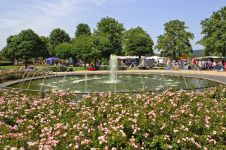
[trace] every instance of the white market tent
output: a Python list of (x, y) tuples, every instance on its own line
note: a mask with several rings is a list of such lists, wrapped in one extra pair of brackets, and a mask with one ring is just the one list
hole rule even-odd
[(223, 57), (215, 56), (205, 56), (203, 57), (199, 57), (195, 59), (219, 59)]
[[(166, 57), (152, 56), (149, 57), (143, 56), (142, 55), (141, 59), (153, 59), (156, 60), (163, 59)], [(118, 59), (136, 59), (140, 57), (137, 56), (117, 56)]]
[(123, 59), (121, 60), (126, 59), (136, 59), (140, 57), (136, 56), (117, 56), (118, 59)]

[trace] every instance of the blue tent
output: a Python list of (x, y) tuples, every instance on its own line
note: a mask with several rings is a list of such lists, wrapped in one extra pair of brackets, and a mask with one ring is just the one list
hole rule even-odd
[(60, 59), (55, 57), (51, 57), (47, 59), (46, 58), (46, 63), (49, 65), (51, 65), (55, 63), (55, 61), (59, 60)]

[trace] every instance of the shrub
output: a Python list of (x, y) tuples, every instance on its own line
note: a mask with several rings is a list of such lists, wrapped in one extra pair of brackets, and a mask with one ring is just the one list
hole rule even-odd
[(66, 66), (52, 66), (54, 67), (50, 67), (50, 71), (57, 72), (64, 72), (68, 70)]
[(14, 65), (14, 63), (10, 62), (0, 62), (0, 66), (7, 66)]
[(73, 68), (69, 68), (68, 72), (69, 71), (73, 71)]
[(26, 73), (23, 71), (16, 71), (10, 72), (12, 71), (0, 74), (0, 83), (12, 80), (22, 79), (23, 78), (27, 78), (41, 76), (45, 74), (44, 70), (41, 70), (32, 72), (26, 72)]

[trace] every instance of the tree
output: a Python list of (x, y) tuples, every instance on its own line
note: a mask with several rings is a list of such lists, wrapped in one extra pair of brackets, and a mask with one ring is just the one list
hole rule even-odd
[(95, 56), (94, 60), (95, 58), (95, 67), (96, 65), (96, 60), (99, 59), (101, 60), (101, 58), (106, 59), (108, 59), (110, 57), (111, 53), (110, 54), (111, 50), (111, 44), (109, 40), (109, 39), (102, 35), (98, 34), (94, 34), (93, 37), (93, 43), (92, 54), (93, 52)]
[(216, 12), (213, 12), (213, 13), (210, 18), (206, 18), (206, 19), (201, 21), (202, 28), (202, 32), (200, 32), (204, 35), (203, 37), (198, 43), (204, 46), (205, 48), (205, 54), (208, 55), (214, 54), (219, 55), (226, 56), (226, 5)]
[(111, 44), (108, 38), (107, 38), (103, 35), (98, 34), (94, 34), (93, 37), (93, 47), (99, 51), (100, 53), (100, 58), (103, 58), (108, 59), (110, 57), (111, 53)]
[(90, 36), (91, 35), (91, 31), (89, 26), (87, 25), (89, 24), (80, 23), (76, 28), (75, 37), (82, 36), (87, 35), (85, 36)]
[(67, 59), (71, 57), (72, 55), (71, 56), (71, 51), (72, 45), (68, 43), (62, 43), (58, 45), (57, 45), (54, 50), (57, 57), (61, 58), (62, 59)]
[(75, 38), (72, 42), (73, 47), (70, 54), (75, 55), (80, 59), (82, 60), (86, 63), (89, 63), (94, 62), (96, 67), (96, 61), (97, 59), (106, 58), (109, 56), (110, 56), (108, 52), (111, 47), (111, 45), (109, 41), (106, 37), (99, 35), (93, 34), (95, 35), (87, 36), (80, 36)]
[(87, 62), (91, 62), (92, 58), (93, 58), (92, 53), (91, 53), (93, 44), (91, 36), (78, 36), (80, 37), (76, 37), (72, 42), (73, 46), (72, 52), (71, 50), (72, 55), (77, 55), (77, 57), (85, 62), (86, 65)]
[(15, 36), (9, 36), (7, 39), (7, 46), (2, 49), (1, 51), (1, 55), (5, 58), (11, 61), (12, 62), (16, 59), (17, 59), (16, 55), (17, 41), (18, 41), (17, 38), (18, 35), (13, 35)]
[(49, 36), (50, 50), (51, 48), (50, 53), (50, 54), (54, 55), (54, 50), (57, 45), (61, 43), (68, 43), (70, 42), (70, 38), (68, 34), (63, 30), (59, 28), (57, 28), (53, 30), (52, 31)]
[(43, 52), (45, 52), (47, 51), (45, 43), (35, 32), (30, 29), (26, 30), (22, 30), (18, 35), (10, 36), (7, 40), (7, 45), (4, 49), (3, 52), (6, 57), (11, 60), (20, 59), (24, 59), (25, 66), (27, 67), (28, 59), (32, 58), (36, 58), (40, 56), (43, 56)]
[(41, 57), (46, 58), (50, 56), (50, 49), (51, 51), (50, 45), (49, 38), (44, 36), (40, 36), (41, 39), (44, 44), (42, 45), (46, 47), (42, 49), (46, 51), (42, 51), (42, 53), (41, 51), (42, 55)]
[(97, 24), (97, 30), (94, 32), (97, 34), (103, 35), (108, 38), (111, 44), (111, 49), (109, 49), (110, 52), (108, 53), (112, 53), (117, 55), (121, 55), (122, 47), (122, 36), (125, 29), (124, 30), (123, 24), (119, 23), (118, 21), (114, 19), (109, 17), (104, 17), (106, 18), (102, 18)]
[(148, 33), (144, 31), (141, 27), (136, 27), (138, 28), (133, 28), (125, 32), (123, 38), (123, 51), (125, 55), (133, 55), (141, 57), (143, 55), (148, 55), (146, 54), (152, 55), (153, 53), (153, 46), (154, 44)]
[(173, 20), (164, 24), (164, 28), (165, 32), (164, 34), (157, 37), (158, 38), (156, 47), (154, 47), (160, 51), (162, 56), (171, 57), (174, 59), (179, 56), (188, 55), (191, 53), (192, 53), (192, 47), (190, 43), (190, 40), (194, 38), (194, 37), (193, 33), (191, 33), (185, 30), (188, 28), (185, 24), (185, 22), (177, 20)]

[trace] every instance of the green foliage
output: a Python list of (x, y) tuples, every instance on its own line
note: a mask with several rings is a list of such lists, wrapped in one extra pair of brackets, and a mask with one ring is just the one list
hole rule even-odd
[[(111, 53), (111, 44), (108, 38), (107, 39), (104, 35), (98, 34), (94, 34), (93, 37), (93, 50), (97, 51), (96, 52), (96, 53), (100, 53), (95, 56), (99, 56), (102, 58), (108, 59), (110, 57)], [(97, 58), (99, 57), (95, 57)]]
[(190, 43), (190, 40), (194, 38), (194, 37), (193, 33), (191, 33), (185, 30), (189, 27), (186, 27), (185, 22), (177, 20), (172, 20), (164, 24), (164, 28), (165, 32), (163, 35), (158, 36), (157, 44), (155, 48), (159, 50), (160, 51), (162, 56), (171, 57), (175, 60), (177, 56), (190, 55), (188, 54), (192, 53), (192, 47)]
[(71, 53), (72, 45), (68, 43), (62, 43), (58, 45), (57, 45), (54, 50), (54, 52), (56, 55), (58, 57), (62, 59), (67, 59), (71, 57)]
[[(108, 53), (114, 53), (112, 54), (120, 55), (122, 50), (122, 39), (123, 33), (125, 29), (124, 30), (123, 24), (119, 23), (118, 21), (113, 18), (107, 17), (100, 19), (100, 22), (97, 23), (97, 28), (95, 32), (95, 33), (103, 35), (108, 38), (111, 44), (111, 49), (109, 49), (110, 52)], [(110, 56), (111, 55), (107, 56), (110, 57)]]
[(0, 75), (0, 83), (2, 83), (8, 81), (20, 79), (25, 78), (33, 77), (42, 76), (43, 74), (43, 72), (41, 70), (37, 71), (34, 73), (26, 72), (25, 74), (25, 71), (13, 71), (11, 70), (10, 72), (2, 73)]
[(90, 61), (93, 58), (92, 53), (92, 37), (90, 36), (79, 36), (81, 37), (77, 37), (72, 41), (73, 47), (72, 54), (76, 54), (77, 56), (77, 57), (86, 62)]
[(14, 65), (14, 63), (7, 61), (0, 61), (0, 67), (1, 65), (0, 70), (2, 66), (9, 66)]
[(53, 66), (48, 69), (51, 71), (56, 72), (60, 72), (73, 71), (73, 68), (69, 68), (65, 66)]
[(90, 36), (91, 35), (91, 31), (89, 25), (88, 24), (80, 23), (76, 28), (75, 37), (84, 36)]
[(41, 39), (44, 44), (43, 46), (44, 46), (43, 50), (41, 51), (42, 55), (41, 57), (46, 58), (48, 58), (50, 55), (50, 48), (51, 50), (50, 45), (49, 38), (44, 36), (40, 36)]
[(213, 13), (210, 18), (207, 18), (201, 22), (202, 28), (202, 32), (200, 32), (204, 35), (203, 37), (198, 43), (203, 45), (205, 48), (205, 55), (217, 55), (226, 56), (226, 31), (226, 5), (219, 10), (218, 11)]
[(54, 54), (54, 50), (57, 45), (61, 43), (68, 43), (70, 42), (70, 38), (68, 34), (63, 30), (59, 28), (57, 28), (53, 30), (52, 31), (49, 36), (49, 40), (50, 48), (51, 49), (50, 52), (53, 56)]
[(100, 35), (93, 35), (91, 36), (80, 36), (75, 38), (72, 42), (73, 48), (71, 53), (75, 55), (80, 59), (86, 62), (91, 62), (97, 59), (104, 58), (108, 57), (110, 55), (109, 50), (111, 48), (109, 40), (105, 37)]
[(148, 33), (144, 31), (141, 27), (136, 27), (138, 28), (134, 28), (130, 29), (124, 33), (123, 40), (123, 53), (125, 53), (125, 55), (139, 56), (146, 55), (152, 55), (153, 53), (153, 46), (154, 44)]
[(26, 30), (22, 30), (18, 35), (10, 36), (7, 40), (7, 46), (4, 48), (2, 53), (4, 57), (5, 57), (12, 61), (16, 59), (19, 60), (19, 59), (23, 59), (25, 60), (25, 64), (27, 64), (28, 59), (31, 58), (35, 58), (39, 57), (46, 56), (48, 52), (47, 51), (46, 43), (44, 42), (42, 38), (41, 38), (35, 33), (30, 29)]

